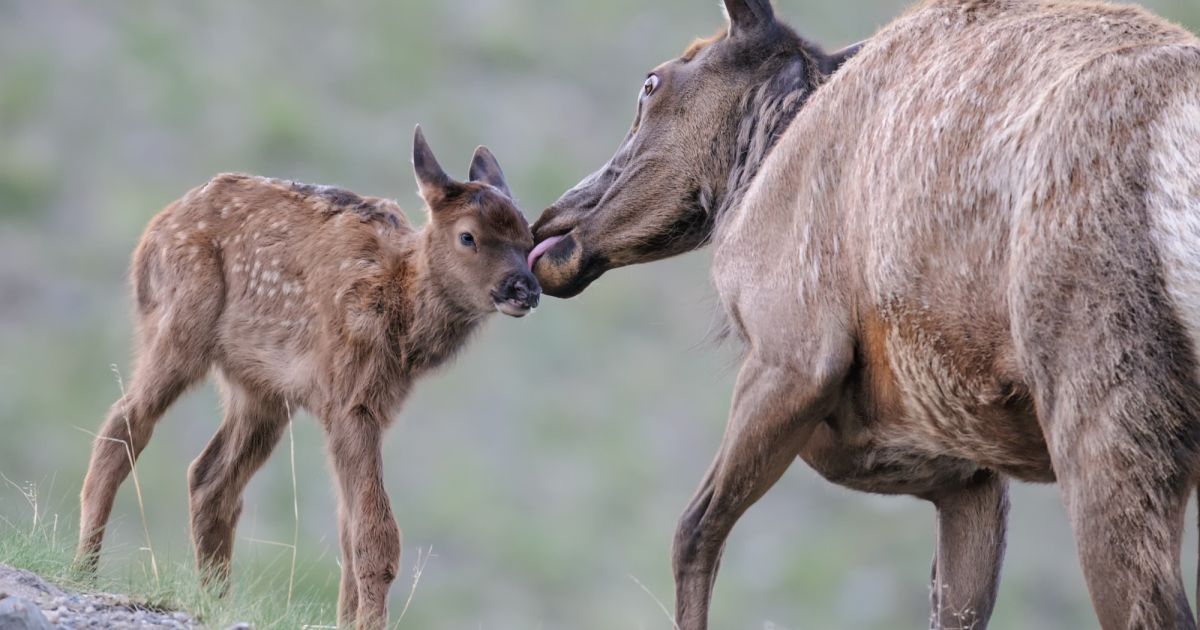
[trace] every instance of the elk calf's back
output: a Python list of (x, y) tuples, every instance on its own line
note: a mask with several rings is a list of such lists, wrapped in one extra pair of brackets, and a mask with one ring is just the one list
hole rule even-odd
[(306, 407), (321, 419), (338, 481), (343, 570), (338, 608), (340, 624), (374, 628), (386, 622), (386, 593), (399, 568), (400, 539), (381, 480), (380, 434), (417, 377), (452, 357), (486, 316), (496, 311), (520, 318), (537, 307), (541, 289), (525, 262), (534, 242), (527, 223), (514, 204), (498, 163), (486, 148), (476, 150), (467, 182), (454, 181), (441, 169), (418, 128), (412, 154), (418, 183), (431, 218), (421, 230), (413, 227), (394, 202), (333, 188), (237, 174), (222, 174), (173, 203), (151, 221), (134, 255), (133, 281), (136, 304), (138, 357), (129, 390), (115, 403), (95, 443), (83, 491), (79, 559), (85, 568), (94, 568), (116, 491), (130, 469), (127, 443), (135, 456), (145, 447), (156, 421), (181, 392), (214, 369), (220, 385), (226, 415), (219, 431), (189, 469), (192, 536), (201, 570), (223, 585), (227, 578), (242, 490), (280, 438), (290, 405)]

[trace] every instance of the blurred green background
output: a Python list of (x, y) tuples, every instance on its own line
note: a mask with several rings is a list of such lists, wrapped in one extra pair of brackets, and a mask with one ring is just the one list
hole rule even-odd
[[(395, 197), (420, 220), (409, 162), (411, 127), (420, 121), (445, 167), (461, 177), (477, 143), (494, 149), (529, 219), (608, 157), (629, 124), (644, 72), (722, 24), (716, 0), (424, 0), (207, 2), (0, 0), (0, 472), (18, 485), (37, 484), (41, 509), (73, 530), (90, 437), (119, 391), (110, 364), (128, 374), (130, 335), (127, 263), (144, 224), (162, 206), (218, 172), (235, 170), (348, 187), (361, 193)], [(735, 370), (734, 353), (709, 341), (715, 305), (707, 274), (707, 252), (611, 273), (574, 301), (548, 300), (535, 316), (519, 321), (496, 318), (457, 364), (421, 384), (388, 436), (386, 477), (405, 542), (404, 570), (393, 591), (394, 613), (407, 595), (417, 557), (433, 549), (403, 625), (410, 628), (558, 629), (669, 628), (655, 597), (672, 607), (669, 549), (674, 524), (719, 443)], [(925, 628), (933, 509), (915, 499), (869, 496), (833, 487), (800, 464), (739, 524), (728, 546), (713, 605), (713, 628)], [(1019, 486), (1014, 493), (1009, 551), (994, 628), (1088, 628), (1096, 626), (1055, 487)], [(188, 562), (185, 469), (217, 426), (220, 411), (207, 385), (172, 408), (140, 462), (149, 529), (161, 561)], [(333, 497), (317, 425), (305, 416), (296, 423), (302, 587), (333, 602), (338, 574)], [(289, 551), (263, 541), (291, 541), (292, 483), (285, 445), (249, 487), (234, 571), (267, 570), (286, 583)], [(900, 0), (778, 1), (778, 11), (807, 36), (831, 48), (864, 38), (905, 8)], [(120, 573), (143, 563), (141, 524), (131, 482), (124, 485), (110, 529), (103, 570)], [(1154, 0), (1144, 5), (1200, 30), (1197, 0)], [(29, 518), (22, 494), (7, 483), (0, 491), (0, 515), (14, 522)], [(1194, 576), (1195, 546), (1189, 536), (1184, 574)]]

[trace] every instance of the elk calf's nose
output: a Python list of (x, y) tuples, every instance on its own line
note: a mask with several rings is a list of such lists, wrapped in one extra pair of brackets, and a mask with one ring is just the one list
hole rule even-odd
[(514, 300), (530, 308), (536, 308), (540, 300), (541, 289), (535, 277), (527, 273), (518, 273), (510, 276), (505, 280), (501, 293), (505, 298)]

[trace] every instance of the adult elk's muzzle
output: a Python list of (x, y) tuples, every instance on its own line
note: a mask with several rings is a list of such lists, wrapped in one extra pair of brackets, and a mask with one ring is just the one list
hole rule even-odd
[(607, 259), (584, 244), (593, 242), (583, 232), (586, 228), (588, 215), (595, 210), (620, 173), (611, 163), (586, 178), (543, 212), (533, 227), (536, 245), (529, 257), (529, 267), (537, 276), (545, 293), (554, 297), (567, 298), (576, 296), (607, 270)]

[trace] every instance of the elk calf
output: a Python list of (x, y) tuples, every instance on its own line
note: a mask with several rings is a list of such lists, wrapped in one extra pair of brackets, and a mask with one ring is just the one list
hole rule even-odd
[(525, 263), (533, 244), (529, 226), (513, 202), (499, 165), (486, 147), (476, 150), (467, 183), (454, 182), (440, 166), (417, 128), (413, 156), (416, 178), (432, 219), (422, 229), (414, 229), (393, 201), (360, 197), (344, 190), (241, 175), (221, 175), (167, 207), (151, 222), (133, 257), (139, 353), (129, 390), (113, 406), (95, 444), (83, 489), (79, 557), (82, 567), (94, 570), (114, 497), (131, 466), (126, 443), (135, 457), (146, 446), (156, 421), (183, 391), (215, 368), (225, 408), (224, 423), (189, 470), (191, 530), (199, 565), (207, 578), (226, 584), (243, 488), (275, 447), (287, 420), (287, 405), (304, 406), (321, 419), (338, 484), (342, 571), (338, 608), (339, 624), (373, 628), (385, 625), (387, 591), (399, 568), (400, 537), (382, 481), (381, 435), (417, 377), (451, 358), (485, 317), (495, 311), (521, 318), (537, 306), (541, 289)]

